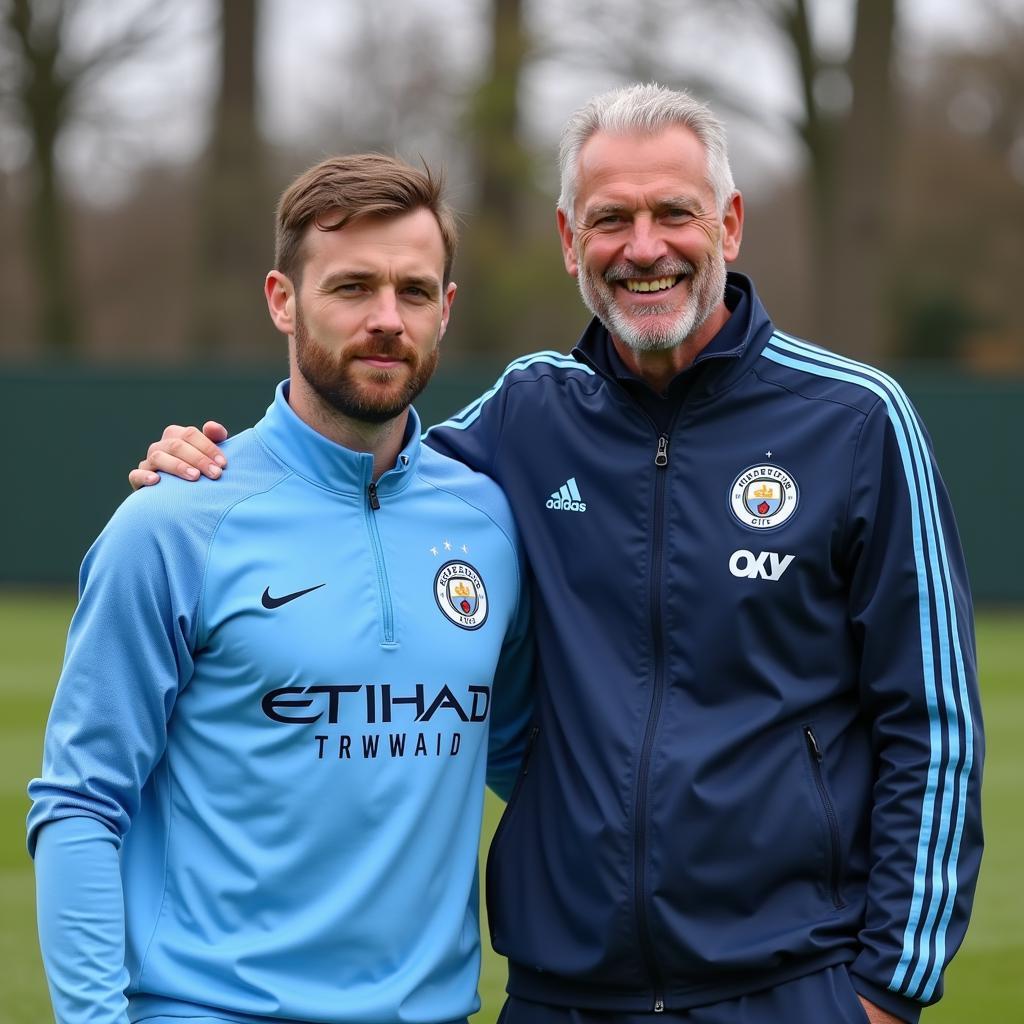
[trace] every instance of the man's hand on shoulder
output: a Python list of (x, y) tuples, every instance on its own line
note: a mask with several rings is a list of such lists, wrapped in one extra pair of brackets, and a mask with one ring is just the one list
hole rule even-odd
[(215, 421), (207, 421), (201, 430), (194, 426), (184, 427), (172, 424), (164, 429), (161, 439), (150, 445), (146, 457), (129, 475), (129, 482), (133, 490), (160, 482), (156, 471), (162, 471), (192, 482), (203, 475), (216, 480), (227, 465), (227, 460), (216, 445), (228, 438), (228, 432), (223, 425)]
[(895, 1016), (880, 1008), (862, 996), (858, 996), (867, 1016), (868, 1020), (871, 1024), (906, 1024), (903, 1020)]

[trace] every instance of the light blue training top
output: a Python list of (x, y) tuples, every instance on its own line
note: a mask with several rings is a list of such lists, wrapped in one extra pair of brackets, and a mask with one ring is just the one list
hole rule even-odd
[(42, 777), (30, 783), (29, 848), (36, 858), (41, 943), (57, 1019), (64, 1024), (110, 1024), (168, 1016), (236, 1021), (437, 1022), (461, 1019), (478, 1009), (479, 948), (477, 854), (485, 777), (504, 796), (515, 779), (530, 711), (531, 649), (521, 555), (508, 503), (494, 482), (420, 445), (415, 412), (397, 465), (371, 486), (373, 457), (336, 445), (308, 427), (290, 410), (285, 383), (262, 421), (226, 444), (232, 468), (221, 480), (189, 484), (169, 478), (126, 499), (86, 556), (62, 673), (47, 728)]

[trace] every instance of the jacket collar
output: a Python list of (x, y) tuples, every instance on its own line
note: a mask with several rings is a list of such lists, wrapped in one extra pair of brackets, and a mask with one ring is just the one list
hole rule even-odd
[[(727, 288), (738, 288), (743, 297), (730, 319), (689, 367), (681, 372), (675, 380), (685, 375), (696, 375), (692, 389), (689, 393), (689, 400), (710, 397), (727, 388), (746, 372), (750, 364), (760, 353), (773, 331), (773, 325), (757, 294), (751, 279), (743, 274), (731, 271), (727, 276)], [(614, 353), (613, 344), (606, 328), (595, 317), (587, 327), (571, 354), (578, 360), (585, 363), (607, 379), (617, 382), (620, 376), (616, 366), (621, 361), (610, 358)]]
[[(288, 404), (289, 384), (287, 380), (278, 385), (273, 402), (255, 428), (260, 439), (280, 461), (297, 474), (324, 488), (348, 495), (363, 495), (372, 479), (373, 457), (370, 453), (357, 452), (331, 441), (305, 423)], [(410, 407), (403, 447), (394, 465), (377, 480), (377, 491), (380, 496), (401, 491), (412, 479), (420, 458), (420, 420), (414, 409)]]

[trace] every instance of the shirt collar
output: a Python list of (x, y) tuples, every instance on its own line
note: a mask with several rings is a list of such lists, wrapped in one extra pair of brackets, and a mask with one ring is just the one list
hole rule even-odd
[[(256, 434), (278, 459), (296, 473), (322, 487), (345, 494), (362, 494), (372, 480), (373, 454), (353, 451), (327, 438), (305, 423), (288, 404), (289, 380), (278, 384), (273, 402), (262, 419), (255, 426)], [(402, 448), (394, 466), (381, 475), (377, 482), (377, 492), (381, 495), (402, 490), (412, 478), (420, 457), (420, 420), (415, 410), (410, 407)]]

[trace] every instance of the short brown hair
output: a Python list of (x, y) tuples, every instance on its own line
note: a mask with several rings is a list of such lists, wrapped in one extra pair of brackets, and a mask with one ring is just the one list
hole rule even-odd
[(283, 193), (277, 207), (275, 242), (275, 268), (298, 284), (303, 260), (302, 241), (309, 223), (323, 231), (338, 230), (354, 219), (367, 216), (394, 217), (425, 207), (433, 214), (440, 228), (445, 250), (444, 284), (450, 280), (457, 243), (456, 217), (443, 198), (444, 178), (425, 166), (421, 171), (395, 158), (376, 153), (330, 157), (304, 172)]

